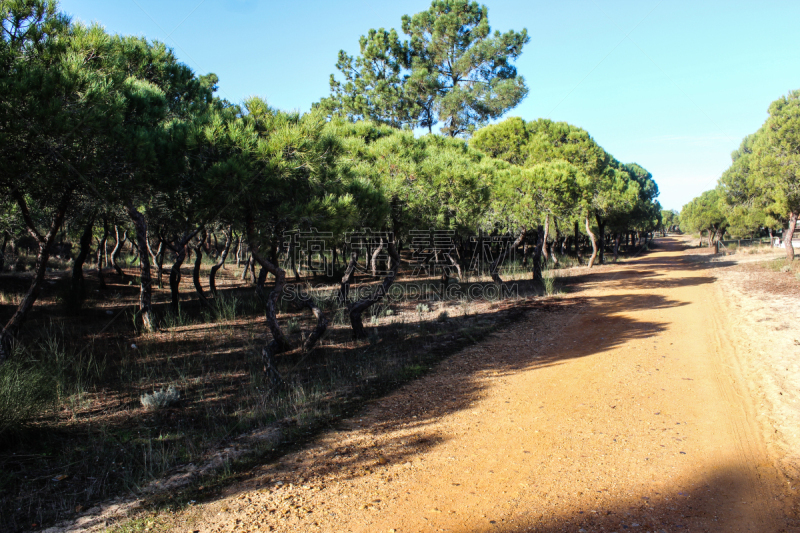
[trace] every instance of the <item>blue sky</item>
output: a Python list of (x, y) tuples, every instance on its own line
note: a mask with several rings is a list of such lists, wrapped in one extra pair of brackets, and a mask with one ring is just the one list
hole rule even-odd
[[(491, 27), (501, 31), (527, 29), (531, 39), (516, 65), (531, 89), (525, 101), (507, 114), (528, 120), (545, 117), (582, 126), (608, 151), (623, 162), (637, 162), (652, 172), (661, 190), (660, 201), (665, 207), (679, 209), (695, 195), (711, 187), (730, 162), (730, 152), (765, 121), (769, 103), (792, 89), (800, 88), (800, 39), (800, 1), (773, 2), (650, 0), (625, 1), (601, 0), (523, 1), (514, 0), (487, 0)], [(61, 8), (78, 20), (100, 22), (109, 32), (140, 35), (163, 41), (175, 49), (177, 56), (199, 73), (215, 72), (220, 78), (220, 95), (236, 103), (251, 95), (263, 96), (276, 108), (304, 111), (329, 92), (328, 80), (340, 49), (358, 53), (358, 37), (374, 27), (399, 28), (401, 15), (426, 10), (430, 1), (386, 2), (359, 0), (281, 2), (261, 0), (61, 0)]]

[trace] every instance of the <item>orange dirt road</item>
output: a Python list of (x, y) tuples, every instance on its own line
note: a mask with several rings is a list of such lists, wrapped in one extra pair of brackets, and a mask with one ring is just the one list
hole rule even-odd
[(591, 272), (554, 310), (535, 310), (509, 328), (443, 362), (433, 372), (367, 407), (362, 415), (321, 436), (303, 450), (265, 467), (246, 485), (233, 488), (224, 498), (184, 512), (174, 525), (182, 531), (425, 532), (584, 532), (772, 532), (796, 530), (789, 523), (790, 489), (768, 452), (768, 431), (755, 421), (760, 408), (749, 389), (746, 359), (736, 351), (736, 331), (729, 331), (719, 287), (703, 265), (682, 256), (680, 241), (661, 238), (658, 250), (619, 266)]

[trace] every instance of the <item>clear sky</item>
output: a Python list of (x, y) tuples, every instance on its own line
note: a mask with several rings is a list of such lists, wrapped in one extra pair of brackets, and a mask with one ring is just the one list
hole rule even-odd
[[(727, 0), (561, 0), (557, 1), (485, 0), (492, 28), (502, 31), (527, 29), (531, 39), (516, 65), (531, 89), (527, 99), (506, 116), (520, 116), (527, 120), (545, 117), (582, 126), (608, 151), (622, 162), (637, 162), (652, 172), (660, 188), (662, 206), (678, 209), (703, 190), (710, 189), (730, 162), (730, 155), (744, 136), (755, 131), (765, 121), (769, 103), (792, 89), (800, 88), (800, 3), (796, 0), (758, 2)], [(292, 2), (252, 0), (61, 0), (61, 8), (77, 20), (100, 23), (111, 33), (143, 35), (174, 47), (177, 56), (200, 74), (215, 72), (220, 78), (220, 95), (236, 103), (251, 95), (264, 96), (275, 108), (306, 111), (312, 103), (329, 94), (328, 80), (340, 49), (357, 54), (359, 37), (373, 27), (400, 28), (400, 17), (427, 9), (430, 1), (318, 0)]]

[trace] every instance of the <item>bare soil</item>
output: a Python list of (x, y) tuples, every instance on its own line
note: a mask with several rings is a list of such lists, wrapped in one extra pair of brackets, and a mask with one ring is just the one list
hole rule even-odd
[(356, 531), (372, 532), (483, 531), (680, 531), (771, 532), (800, 530), (794, 481), (779, 466), (782, 434), (761, 395), (759, 370), (741, 325), (742, 315), (725, 284), (717, 283), (721, 265), (683, 255), (683, 240), (659, 239), (659, 250), (624, 265), (589, 274), (568, 296), (577, 304), (538, 309), (505, 330), (446, 359), (431, 373), (372, 403), (362, 414), (321, 435), (305, 448), (259, 468), (248, 481), (173, 515), (157, 514), (149, 524), (179, 531)]

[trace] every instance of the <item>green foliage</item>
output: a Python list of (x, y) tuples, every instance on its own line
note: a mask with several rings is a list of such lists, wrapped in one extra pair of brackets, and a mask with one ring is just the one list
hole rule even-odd
[(369, 119), (397, 127), (416, 126), (432, 129), (439, 122), (443, 123), (442, 132), (449, 136), (466, 135), (517, 105), (528, 93), (525, 83), (512, 64), (529, 40), (526, 30), (490, 33), (487, 7), (466, 0), (434, 0), (428, 10), (402, 19), (402, 30), (410, 39), (402, 42), (395, 30), (371, 30), (359, 40), (361, 56), (354, 58), (341, 51), (336, 65), (344, 79), (341, 83), (331, 76), (331, 96), (319, 104), (328, 114), (341, 114), (354, 120)]
[(649, 172), (637, 164), (621, 164), (603, 150), (584, 129), (562, 122), (555, 122), (545, 119), (527, 122), (519, 118), (510, 118), (502, 122), (482, 128), (470, 139), (470, 145), (493, 157), (509, 162), (513, 165), (509, 178), (500, 179), (506, 184), (497, 186), (497, 202), (508, 213), (517, 212), (509, 218), (512, 226), (540, 224), (547, 213), (566, 222), (575, 218), (594, 217), (602, 228), (609, 224), (613, 229), (651, 231), (658, 227), (661, 207), (656, 200), (658, 188)]
[(708, 232), (709, 244), (716, 233), (724, 231), (728, 224), (727, 217), (719, 194), (716, 189), (704, 192), (701, 196), (694, 199), (684, 206), (680, 214), (681, 228), (683, 231), (691, 233), (699, 233)]
[[(800, 213), (800, 175), (797, 170), (800, 157), (800, 91), (793, 91), (770, 104), (769, 117), (758, 131), (744, 138), (739, 148), (732, 153), (732, 163), (719, 179), (715, 196), (719, 197), (721, 204), (714, 202), (708, 191), (685, 206), (681, 216), (681, 225), (692, 231), (702, 231), (711, 226), (721, 226), (728, 229), (734, 236), (749, 236), (760, 233), (762, 229), (779, 228), (789, 221), (789, 228), (793, 227)], [(787, 245), (787, 256), (793, 256), (793, 248)], [(684, 211), (690, 218), (684, 221), (683, 216)]]
[(671, 210), (662, 209), (661, 214), (662, 228), (670, 228), (674, 226), (680, 226), (680, 217), (679, 212), (673, 209)]
[(768, 212), (782, 218), (787, 218), (793, 213), (796, 217), (800, 212), (800, 172), (797, 167), (800, 163), (800, 90), (795, 90), (773, 102), (769, 108), (769, 117), (753, 143), (753, 154), (752, 169), (756, 175), (755, 184), (759, 186)]

